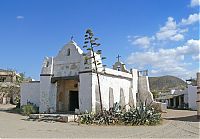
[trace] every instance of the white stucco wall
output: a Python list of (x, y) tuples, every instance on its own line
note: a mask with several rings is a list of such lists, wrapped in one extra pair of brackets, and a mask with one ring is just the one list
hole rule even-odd
[(41, 76), (40, 79), (40, 103), (39, 112), (55, 112), (56, 110), (56, 103), (57, 93), (57, 89), (56, 84), (52, 84), (51, 81), (51, 76)]
[(197, 86), (188, 85), (188, 102), (189, 108), (194, 109), (192, 110), (197, 110), (197, 102), (196, 104), (197, 98)]
[(149, 76), (139, 76), (139, 91), (142, 90), (140, 91), (145, 90), (149, 92), (150, 92), (149, 82), (148, 77)]
[(133, 97), (135, 105), (136, 107), (136, 101), (137, 103), (136, 97), (136, 93), (138, 93), (138, 70), (136, 69), (132, 69), (132, 87), (134, 96), (133, 94), (134, 99)]
[[(133, 91), (133, 95), (134, 103), (136, 103), (136, 92), (137, 88), (133, 88), (131, 87), (136, 87), (137, 86), (137, 82), (136, 81), (132, 82), (133, 79), (131, 74), (129, 73), (125, 73), (118, 71), (110, 69), (107, 69), (105, 70), (107, 74), (100, 74), (101, 95), (102, 97), (103, 108), (108, 109), (109, 109), (109, 88), (111, 88), (113, 89), (114, 103), (117, 102), (119, 103), (120, 101), (120, 89), (123, 89), (125, 100), (125, 104), (128, 104), (129, 102), (129, 94), (130, 88), (132, 88)], [(95, 88), (97, 84), (97, 77), (95, 73), (93, 73), (92, 80), (92, 99), (93, 111), (95, 110), (96, 104), (96, 97)], [(124, 73), (124, 77), (123, 75)], [(111, 74), (108, 74), (109, 73)], [(137, 81), (137, 78), (136, 79)]]
[(148, 76), (139, 76), (138, 83), (139, 100), (140, 101), (143, 103), (151, 104), (154, 100), (153, 97), (153, 95), (150, 91)]
[(185, 91), (183, 92), (184, 96), (184, 103), (187, 104), (188, 104), (188, 88), (186, 88), (182, 91)]
[(53, 68), (53, 64), (54, 58), (52, 57), (45, 57), (43, 61), (41, 72), (41, 74), (52, 74)]
[(24, 105), (26, 105), (28, 101), (29, 102), (36, 104), (38, 106), (39, 106), (40, 100), (40, 83), (38, 82), (31, 82), (29, 83), (23, 83), (20, 85), (21, 87), (20, 93), (21, 97), (20, 104), (21, 102), (21, 106)]
[(80, 81), (79, 88), (79, 108), (80, 112), (87, 112), (85, 111), (91, 112), (92, 110), (92, 77), (91, 73), (81, 73), (79, 76)]
[[(71, 41), (63, 47), (59, 52), (58, 54), (54, 59), (54, 66), (53, 71), (54, 77), (61, 77), (70, 76), (74, 76), (78, 75), (78, 73), (83, 66), (83, 64), (82, 62), (84, 58), (82, 55), (83, 51), (79, 48), (75, 42)], [(70, 51), (69, 55), (68, 56), (68, 51)]]
[(50, 86), (49, 99), (49, 103), (50, 111), (52, 112), (56, 112), (57, 109), (56, 108), (57, 94), (57, 83), (52, 83)]

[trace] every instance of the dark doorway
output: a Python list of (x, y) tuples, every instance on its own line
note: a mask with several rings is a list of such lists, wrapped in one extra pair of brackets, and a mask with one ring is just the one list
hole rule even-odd
[(170, 108), (174, 106), (173, 98), (171, 98), (170, 101), (170, 107), (169, 105)]
[(79, 102), (78, 95), (78, 91), (70, 91), (69, 94), (69, 111), (75, 111), (75, 109), (79, 109)]
[(176, 99), (176, 104), (175, 108), (178, 108), (179, 104), (179, 96), (178, 96), (174, 99)]

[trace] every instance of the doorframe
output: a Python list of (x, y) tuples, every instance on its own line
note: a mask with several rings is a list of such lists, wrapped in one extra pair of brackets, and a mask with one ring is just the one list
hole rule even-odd
[[(59, 88), (57, 85), (56, 96), (57, 96), (56, 99), (56, 112), (61, 113), (66, 113), (70, 112), (69, 108), (70, 110), (70, 103), (69, 105), (70, 101), (69, 103), (70, 100), (69, 95), (70, 91), (77, 91), (78, 93), (78, 107), (79, 105), (79, 88), (80, 90), (79, 85), (80, 83), (79, 76), (68, 76), (66, 77), (54, 77), (54, 79), (50, 81), (54, 81), (54, 83), (57, 83), (62, 80), (72, 80), (77, 81), (77, 86), (78, 84), (77, 88), (74, 88), (69, 90), (68, 89), (66, 93), (68, 93), (68, 97), (66, 101), (68, 101), (68, 107), (67, 105), (68, 110), (67, 111), (63, 111), (63, 112), (59, 110), (58, 101), (58, 95), (60, 94), (57, 94), (61, 92), (59, 92)], [(65, 92), (64, 93), (65, 95)]]

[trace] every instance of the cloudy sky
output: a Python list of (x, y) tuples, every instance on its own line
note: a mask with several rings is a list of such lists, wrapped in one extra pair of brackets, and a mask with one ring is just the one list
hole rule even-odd
[(100, 38), (101, 46), (103, 55), (107, 57), (105, 63), (108, 67), (112, 67), (113, 63), (117, 60), (116, 57), (119, 54), (122, 60), (128, 68), (136, 68), (142, 70), (149, 69), (149, 76), (173, 75), (185, 79), (195, 76), (196, 72), (199, 71), (199, 62), (200, 56), (199, 51), (200, 47), (199, 34), (199, 0), (110, 0), (41, 0), (0, 0), (0, 48), (1, 52), (0, 59), (0, 68), (9, 69), (14, 69), (20, 72), (25, 72), (27, 76), (31, 76), (32, 78), (39, 79), (42, 61), (45, 56), (55, 56), (58, 52), (70, 39), (72, 35), (80, 47), (83, 45), (84, 37), (84, 33), (87, 28), (92, 28), (96, 36)]

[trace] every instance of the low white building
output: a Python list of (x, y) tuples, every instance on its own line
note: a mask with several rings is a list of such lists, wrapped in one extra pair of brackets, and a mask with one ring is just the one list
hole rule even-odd
[(157, 101), (166, 102), (168, 107), (171, 108), (189, 108), (193, 110), (197, 110), (197, 102), (196, 104), (197, 98), (197, 86), (192, 85), (188, 85), (184, 90), (171, 90), (171, 92), (165, 93), (160, 94), (160, 97), (156, 98)]
[(189, 85), (188, 88), (188, 107), (194, 110), (197, 110), (197, 97), (198, 99), (197, 94), (197, 86), (195, 86)]
[[(61, 49), (56, 57), (46, 57), (44, 60), (40, 76), (40, 81), (36, 81), (27, 83), (22, 83), (21, 88), (21, 105), (25, 105), (29, 102), (33, 103), (39, 106), (39, 111), (48, 113), (57, 112), (69, 112), (78, 109), (82, 112), (89, 111), (98, 111), (100, 108), (100, 100), (96, 73), (93, 71), (94, 65), (91, 60), (86, 60), (84, 56), (83, 57), (83, 52), (74, 41), (71, 41)], [(126, 103), (135, 106), (136, 104), (136, 93), (138, 93), (138, 90), (143, 90), (143, 93), (150, 92), (149, 89), (148, 76), (139, 76), (137, 69), (126, 70), (125, 65), (118, 61), (113, 65), (113, 69), (105, 68), (101, 65), (103, 64), (98, 65), (98, 72), (100, 76), (100, 82), (102, 101), (104, 110), (114, 106), (112, 105), (116, 102), (119, 102), (123, 107)], [(95, 54), (96, 59), (102, 63), (100, 55)], [(86, 55), (90, 56), (92, 54), (90, 52)], [(144, 94), (142, 99), (145, 99)], [(149, 96), (152, 96), (151, 92)]]

